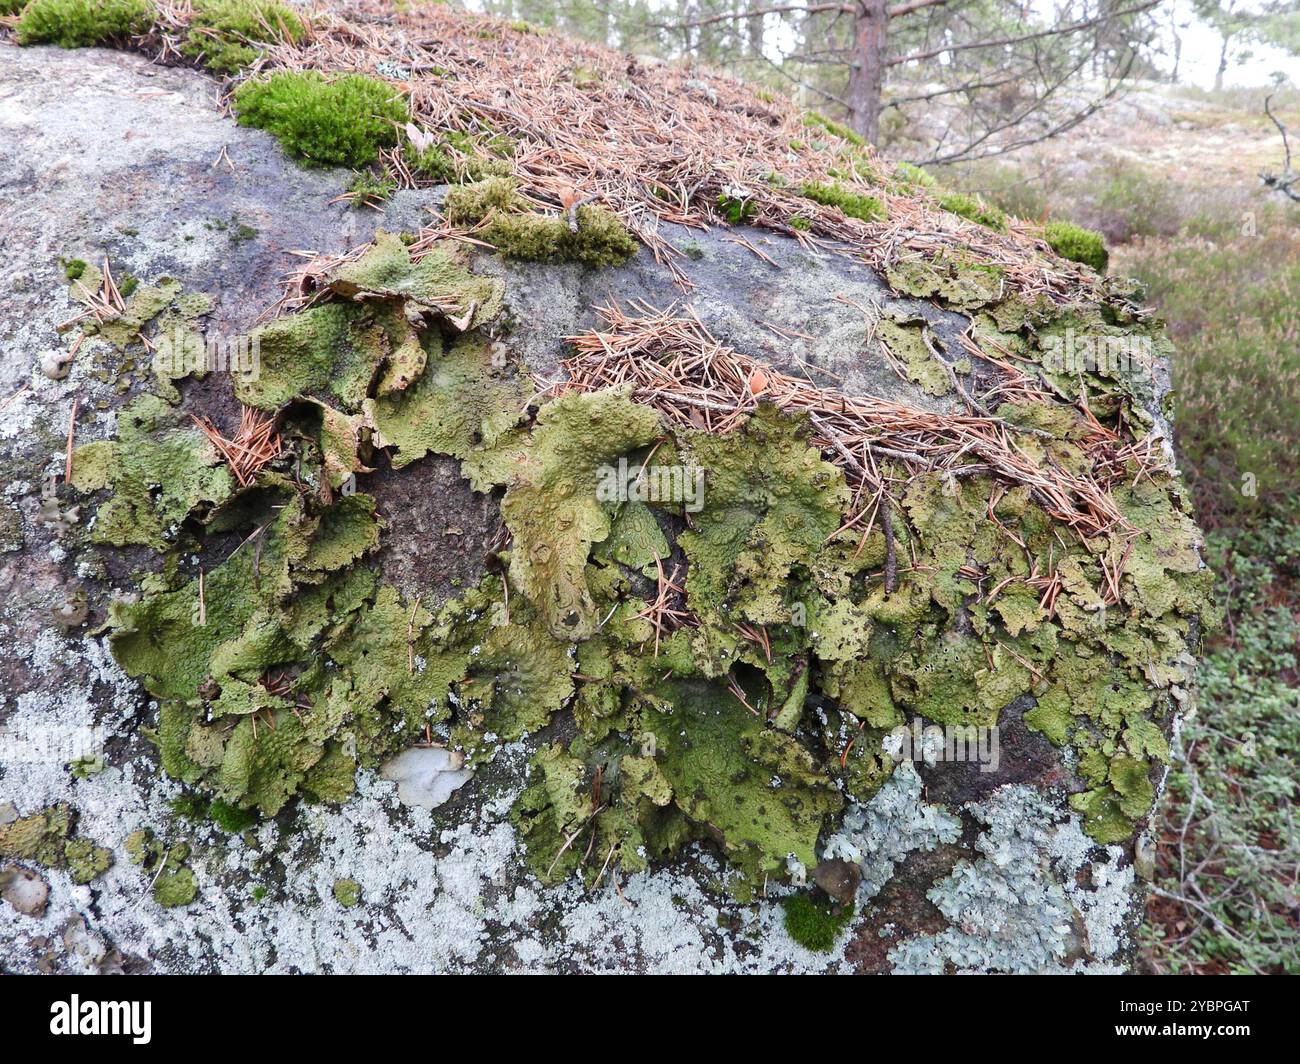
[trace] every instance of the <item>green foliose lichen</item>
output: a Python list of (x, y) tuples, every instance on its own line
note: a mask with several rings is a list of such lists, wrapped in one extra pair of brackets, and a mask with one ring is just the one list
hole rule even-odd
[[(1015, 702), (1028, 726), (1073, 750), (1083, 788), (1073, 799), (1095, 839), (1118, 842), (1148, 814), (1170, 709), (1164, 692), (1185, 681), (1186, 642), (1206, 603), (1195, 528), (1177, 505), (1167, 474), (1119, 477), (1112, 497), (1129, 525), (1091, 540), (1063, 533), (1034, 492), (976, 471), (962, 478), (881, 461), (893, 502), (863, 527), (843, 472), (811, 443), (809, 421), (763, 404), (724, 435), (673, 425), (623, 390), (561, 394), (530, 419), (531, 390), (504, 346), (480, 331), (500, 309), (500, 283), (477, 278), (439, 248), (413, 261), (406, 242), (381, 234), (373, 247), (324, 278), (322, 301), (263, 329), (261, 378), (235, 384), (243, 401), (280, 412), (299, 461), (296, 477), (264, 470), (255, 485), (157, 498), (153, 473), (127, 492), (196, 532), (234, 535), (236, 546), (199, 576), (177, 564), (145, 582), (141, 600), (112, 608), (113, 654), (161, 703), (156, 738), (165, 770), (234, 810), (273, 815), (296, 797), (335, 802), (348, 796), (357, 764), (374, 764), (435, 730), (477, 764), (572, 706), (575, 739), (540, 750), (513, 815), (534, 872), (546, 883), (579, 874), (589, 885), (708, 839), (729, 861), (728, 888), (741, 897), (817, 858), (819, 839), (849, 796), (866, 801), (892, 770), (882, 739), (909, 716), (956, 727), (991, 726)], [(453, 456), (477, 490), (505, 489), (501, 509), (509, 539), (480, 585), (436, 608), (379, 583), (369, 567), (384, 533), (371, 496), (332, 493), (386, 450), (395, 470), (434, 454)], [(896, 288), (981, 310), (972, 335), (1002, 338), (1028, 361), (1061, 316), (999, 306), (1000, 272), (944, 257), (895, 268)], [(996, 411), (1027, 463), (1083, 475), (1093, 423), (1066, 405), (1017, 400)], [(914, 319), (888, 320), (882, 338), (909, 376), (940, 396), (952, 385)], [(457, 225), (518, 215), (514, 184), (503, 180), (452, 190), (447, 214)], [(1098, 377), (1116, 398), (1090, 407), (1096, 417), (1129, 417), (1123, 379)], [(160, 405), (130, 445), (147, 449), (170, 431)], [(117, 454), (89, 452), (83, 477), (106, 486)]]
[(86, 884), (106, 871), (113, 865), (113, 852), (76, 833), (76, 813), (65, 803), (59, 803), (38, 812), (6, 822), (0, 822), (0, 856), (66, 870), (74, 883)]
[(166, 846), (149, 828), (139, 828), (129, 834), (124, 844), (130, 861), (139, 866), (150, 879), (150, 889), (155, 902), (163, 908), (176, 908), (191, 904), (198, 895), (198, 885), (192, 869), (185, 863), (191, 854), (189, 844), (182, 841)]
[(71, 485), (82, 493), (107, 490), (108, 496), (97, 512), (90, 534), (93, 542), (118, 546), (140, 544), (162, 550), (175, 536), (182, 523), (194, 512), (221, 503), (233, 493), (234, 479), (210, 442), (189, 418), (172, 409), (160, 396), (142, 395), (119, 414), (117, 440), (89, 443), (75, 450)]
[(889, 282), (899, 292), (919, 298), (938, 298), (943, 304), (960, 309), (969, 309), (995, 302), (1002, 296), (1005, 275), (999, 266), (979, 261), (963, 252), (944, 249), (930, 259), (917, 253), (892, 263), (886, 271)]
[(502, 515), (515, 540), (510, 557), (510, 579), (540, 610), (549, 629), (558, 636), (577, 640), (589, 637), (596, 629), (595, 606), (584, 575), (592, 544), (608, 538), (611, 528), (609, 504), (600, 498), (601, 469), (632, 450), (651, 444), (661, 431), (660, 418), (652, 409), (633, 403), (623, 392), (605, 392), (566, 396), (543, 407), (528, 441), (507, 448), (518, 453), (502, 504)]
[(339, 904), (346, 908), (355, 907), (361, 901), (361, 885), (354, 879), (338, 879), (333, 883), (332, 892)]

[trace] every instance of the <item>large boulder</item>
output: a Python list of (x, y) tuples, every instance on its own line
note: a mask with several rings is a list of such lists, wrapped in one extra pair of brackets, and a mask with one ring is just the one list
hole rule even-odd
[[(399, 189), (380, 210), (339, 201), (353, 174), (296, 164), (269, 133), (235, 124), (209, 75), (122, 51), (0, 45), (0, 250), (0, 453), (3, 457), (0, 749), (0, 947), (11, 971), (1121, 971), (1128, 967), (1150, 851), (1145, 833), (1189, 682), (1205, 601), (1197, 532), (1182, 509), (1165, 416), (1168, 342), (1129, 289), (1051, 254), (1042, 231), (898, 173), (881, 189), (882, 220), (814, 187), (799, 225), (733, 183), (651, 217), (608, 192), (596, 194), (641, 240), (626, 257), (619, 224), (580, 194), (554, 201), (552, 163), (527, 171), (546, 130), (522, 131), (513, 161), (560, 252), (492, 254), (538, 218), (512, 202), (463, 241), (478, 184)], [(788, 133), (797, 119), (721, 80), (646, 67), (594, 50), (472, 20), (537, 62), (610, 78), (663, 114), (674, 97)], [(252, 372), (187, 373), (200, 336), (255, 355)], [(893, 174), (831, 127), (809, 127), (799, 166), (822, 153)], [(614, 264), (563, 248), (600, 224)]]

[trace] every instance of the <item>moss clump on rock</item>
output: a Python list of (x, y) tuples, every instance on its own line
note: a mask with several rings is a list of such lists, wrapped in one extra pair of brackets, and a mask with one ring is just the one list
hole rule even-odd
[(805, 182), (801, 189), (803, 196), (817, 203), (837, 208), (846, 216), (869, 222), (883, 220), (886, 215), (884, 207), (876, 197), (854, 191), (838, 183), (830, 182)]
[(353, 207), (379, 206), (388, 200), (397, 189), (397, 183), (385, 174), (364, 170), (355, 173), (347, 188), (352, 197)]
[(511, 169), (509, 158), (514, 154), (515, 144), (510, 138), (500, 134), (482, 135), (450, 130), (433, 139), (428, 135), (423, 136), (418, 144), (413, 141), (407, 145), (404, 154), (408, 168), (417, 179), (435, 183), (479, 182), (492, 178), (510, 177)]
[(637, 241), (617, 217), (605, 208), (592, 205), (580, 205), (574, 213), (575, 226), (571, 226), (567, 217), (529, 213), (513, 179), (497, 177), (453, 189), (447, 195), (444, 206), (445, 217), (453, 224), (468, 227), (483, 223), (480, 235), (508, 258), (537, 262), (571, 261), (598, 268), (622, 264), (637, 251)]
[(286, 151), (314, 165), (334, 165), (361, 168), (375, 161), (381, 148), (396, 145), (398, 125), (408, 119), (407, 107), (395, 88), (379, 80), (353, 73), (330, 79), (316, 71), (279, 72), (267, 79), (246, 82), (235, 92), (234, 107), (240, 124), (267, 130), (277, 138)]
[(1052, 221), (1044, 228), (1044, 239), (1053, 250), (1063, 257), (1089, 266), (1101, 274), (1107, 269), (1108, 255), (1102, 234), (1067, 221)]
[(444, 203), (444, 213), (447, 221), (454, 225), (469, 227), (477, 224), (494, 211), (506, 212), (521, 209), (521, 200), (517, 192), (517, 183), (509, 177), (494, 177), (449, 190)]
[(290, 7), (278, 0), (195, 0), (188, 33), (181, 47), (182, 53), (191, 58), (200, 59), (207, 68), (218, 73), (233, 73), (252, 63), (262, 52), (256, 45), (281, 40), (296, 42), (306, 33), (306, 26), (302, 18)]
[(835, 941), (851, 920), (854, 913), (853, 905), (842, 907), (816, 900), (806, 894), (796, 894), (782, 900), (786, 930), (794, 940), (807, 949), (818, 952), (828, 952), (834, 948)]
[(613, 213), (601, 207), (583, 205), (576, 210), (577, 229), (573, 230), (563, 218), (530, 214), (522, 215), (499, 215), (490, 221), (483, 235), (509, 258), (536, 262), (571, 261), (597, 268), (620, 265), (633, 255), (638, 247), (636, 241)]
[(122, 38), (146, 32), (153, 21), (156, 9), (146, 0), (32, 0), (23, 11), (16, 27), (17, 40), (23, 45), (52, 43), (65, 48), (88, 47), (116, 38)]
[(942, 209), (999, 232), (1006, 231), (1006, 215), (1000, 210), (984, 203), (976, 197), (956, 192), (947, 192), (940, 196), (938, 202)]

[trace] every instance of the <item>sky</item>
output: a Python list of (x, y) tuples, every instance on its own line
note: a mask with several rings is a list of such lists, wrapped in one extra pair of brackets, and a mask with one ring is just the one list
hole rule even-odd
[[(1183, 60), (1180, 69), (1180, 80), (1205, 88), (1212, 88), (1219, 59), (1221, 38), (1210, 26), (1193, 19), (1189, 0), (1166, 0), (1180, 23), (1188, 21), (1192, 23), (1187, 29), (1180, 31), (1183, 39)], [(1271, 76), (1278, 71), (1288, 73), (1291, 83), (1300, 85), (1300, 57), (1288, 54), (1279, 49), (1254, 46), (1251, 50), (1255, 53), (1250, 59), (1230, 64), (1225, 77), (1227, 86), (1256, 87), (1271, 83)]]

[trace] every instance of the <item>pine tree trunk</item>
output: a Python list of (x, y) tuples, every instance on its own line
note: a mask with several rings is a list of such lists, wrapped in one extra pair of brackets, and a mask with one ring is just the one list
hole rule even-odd
[(878, 140), (883, 76), (883, 64), (887, 25), (886, 0), (859, 0), (854, 27), (854, 51), (847, 98), (850, 108), (849, 125), (873, 144)]

